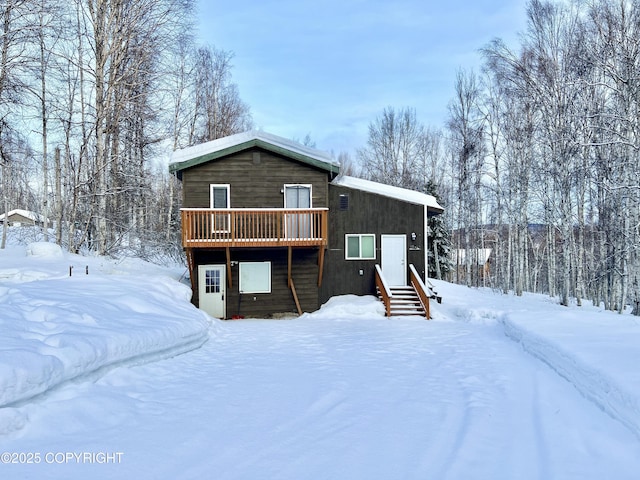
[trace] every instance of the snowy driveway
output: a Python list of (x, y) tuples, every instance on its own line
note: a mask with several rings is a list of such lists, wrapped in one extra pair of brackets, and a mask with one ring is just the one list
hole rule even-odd
[(0, 439), (0, 451), (45, 452), (121, 452), (119, 463), (101, 464), (74, 461), (33, 465), (0, 465), (0, 477), (5, 478), (306, 479), (633, 479), (640, 470), (640, 442), (631, 432), (583, 398), (570, 384), (504, 336), (500, 326), (412, 319), (355, 318), (333, 319), (320, 317), (285, 321), (238, 321), (215, 324), (210, 341), (198, 350), (173, 358), (142, 366), (114, 369), (94, 383), (69, 384), (22, 408), (30, 423), (23, 429)]

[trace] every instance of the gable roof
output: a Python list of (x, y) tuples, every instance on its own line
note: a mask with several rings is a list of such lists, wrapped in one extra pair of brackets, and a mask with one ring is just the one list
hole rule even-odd
[(169, 168), (170, 172), (177, 172), (180, 177), (183, 170), (238, 152), (254, 147), (258, 147), (268, 151), (288, 157), (298, 161), (335, 174), (339, 174), (339, 166), (328, 153), (305, 146), (291, 140), (261, 131), (253, 130), (225, 137), (183, 149), (174, 151), (170, 159)]
[(0, 221), (2, 221), (6, 218), (9, 218), (15, 215), (18, 215), (33, 221), (38, 222), (45, 220), (42, 216), (34, 212), (21, 209), (15, 209), (6, 213), (0, 214)]
[(444, 212), (444, 210), (433, 196), (409, 189), (393, 186), (345, 175), (335, 178), (331, 183), (337, 185), (364, 191), (388, 197), (397, 199), (411, 203), (425, 206), (430, 214), (439, 214)]

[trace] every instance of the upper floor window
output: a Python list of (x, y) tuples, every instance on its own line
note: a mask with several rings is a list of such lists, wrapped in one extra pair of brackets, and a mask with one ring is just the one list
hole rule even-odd
[[(226, 209), (230, 208), (230, 184), (210, 184), (210, 209)], [(230, 216), (226, 213), (222, 214), (218, 213), (211, 214), (211, 228), (212, 232), (228, 232), (230, 224)]]
[(312, 187), (310, 184), (284, 184), (284, 208), (312, 208), (312, 195), (311, 191)]
[(230, 184), (210, 184), (210, 208), (214, 209), (221, 208), (230, 208)]

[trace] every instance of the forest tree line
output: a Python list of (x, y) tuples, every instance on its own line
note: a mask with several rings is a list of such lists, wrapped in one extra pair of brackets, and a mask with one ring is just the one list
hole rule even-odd
[[(459, 70), (455, 83), (455, 95), (449, 105), (449, 120), (442, 130), (428, 128), (416, 120), (415, 109), (389, 107), (370, 125), (368, 144), (357, 154), (366, 177), (437, 194), (444, 205), (449, 235), (433, 243), (435, 253), (439, 242), (449, 244), (448, 261), (441, 276), (470, 286), (483, 285), (521, 295), (524, 291), (545, 293), (558, 298), (563, 305), (588, 299), (605, 308), (622, 312), (630, 304), (635, 314), (640, 313), (640, 2), (636, 0), (593, 0), (589, 2), (552, 2), (533, 0), (527, 6), (527, 26), (517, 45), (507, 45), (498, 38), (482, 48), (482, 71)], [(490, 274), (486, 276), (472, 253), (491, 249)], [(451, 265), (457, 251), (468, 252), (457, 265)]]
[[(156, 159), (164, 152), (246, 130), (252, 126), (251, 114), (231, 78), (232, 53), (197, 44), (193, 38), (194, 0), (4, 0), (0, 9), (0, 161), (1, 187), (0, 210), (6, 212), (14, 208), (31, 210), (54, 223), (55, 242), (74, 252), (85, 248), (103, 255), (131, 248), (140, 255), (148, 247), (174, 242), (180, 232), (176, 181)], [(2, 228), (2, 247), (8, 230)]]
[[(369, 126), (369, 138), (353, 161), (343, 152), (338, 159), (349, 171), (382, 182), (436, 194), (446, 211), (436, 222), (432, 253), (439, 259), (429, 274), (469, 285), (484, 285), (505, 291), (549, 293), (563, 304), (588, 299), (620, 312), (629, 304), (640, 314), (640, 159), (640, 0), (530, 1), (527, 7), (528, 25), (515, 46), (497, 39), (481, 48), (483, 67), (479, 72), (459, 70), (446, 126), (421, 125), (413, 107), (387, 108)], [(179, 247), (178, 184), (156, 160), (160, 153), (247, 130), (253, 125), (249, 106), (241, 98), (231, 76), (232, 53), (196, 43), (193, 36), (195, 0), (4, 0), (0, 14), (0, 210), (31, 209), (54, 221), (53, 240), (71, 251), (86, 249), (105, 255), (132, 248), (138, 255), (154, 245)], [(481, 275), (472, 254), (458, 267), (452, 266), (455, 251), (470, 252), (492, 248), (490, 275)], [(2, 228), (2, 247), (7, 235)]]

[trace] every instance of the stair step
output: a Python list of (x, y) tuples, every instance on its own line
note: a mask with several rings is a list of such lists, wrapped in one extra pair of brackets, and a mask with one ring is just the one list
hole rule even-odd
[(408, 310), (393, 310), (392, 308), (391, 312), (391, 316), (409, 316), (413, 315), (418, 316), (424, 316), (424, 310), (420, 309)]
[(422, 306), (419, 304), (391, 304), (390, 306), (391, 310), (422, 310)]
[[(425, 316), (425, 311), (418, 295), (413, 287), (409, 285), (407, 286), (390, 287), (391, 296), (390, 301), (390, 316)], [(382, 298), (379, 291), (377, 291), (378, 297)]]

